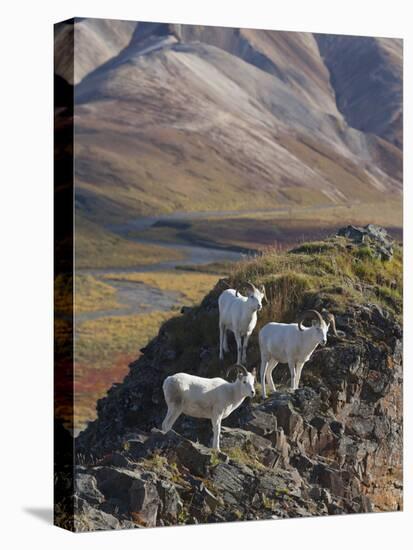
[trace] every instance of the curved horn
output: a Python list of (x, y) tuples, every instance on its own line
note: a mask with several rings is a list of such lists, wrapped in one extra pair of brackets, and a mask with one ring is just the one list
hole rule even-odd
[(303, 321), (309, 319), (317, 319), (320, 325), (324, 321), (322, 317), (318, 311), (314, 310), (310, 309), (312, 310), (307, 310), (302, 313), (299, 316), (297, 321), (299, 330), (303, 331), (304, 330), (302, 324)]
[(235, 291), (235, 295), (236, 297), (241, 296), (242, 296), (241, 290), (243, 285), (236, 285), (238, 286), (234, 286)]
[[(240, 286), (242, 287), (240, 288), (244, 287), (248, 289), (252, 292), (254, 292), (255, 288), (253, 284), (249, 281)], [(235, 287), (236, 293), (237, 298), (241, 293), (239, 289), (239, 287)]]
[(266, 293), (265, 285), (263, 284), (262, 284), (259, 289), (260, 291), (263, 295), (266, 302), (268, 302), (268, 299)]
[[(256, 287), (249, 281), (248, 281), (242, 285), (241, 284), (241, 288), (244, 287), (248, 289), (252, 292), (254, 292), (255, 289), (256, 291)], [(236, 292), (236, 296), (240, 295), (241, 293), (238, 287), (235, 287)]]
[(340, 335), (337, 330), (336, 327), (335, 319), (334, 315), (326, 310), (323, 310), (322, 314), (323, 313), (327, 322), (331, 325), (333, 333), (336, 337), (340, 337)]
[(227, 369), (226, 374), (227, 379), (229, 374), (233, 370), (237, 370), (238, 374), (239, 373), (241, 372), (244, 376), (248, 375), (248, 373), (247, 369), (243, 366), (238, 364), (235, 364), (233, 365)]
[(256, 288), (253, 283), (252, 283), (249, 281), (248, 280), (245, 284), (245, 286), (253, 292), (255, 292), (253, 291), (257, 289)]

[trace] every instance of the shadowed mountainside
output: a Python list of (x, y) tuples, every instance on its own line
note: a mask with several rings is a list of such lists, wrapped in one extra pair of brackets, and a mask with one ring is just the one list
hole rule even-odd
[(315, 35), (322, 56), (331, 75), (331, 82), (334, 89), (338, 108), (343, 114), (350, 125), (364, 132), (372, 133), (382, 137), (402, 149), (403, 144), (402, 125), (402, 85), (403, 61), (402, 40), (383, 38), (326, 35)]

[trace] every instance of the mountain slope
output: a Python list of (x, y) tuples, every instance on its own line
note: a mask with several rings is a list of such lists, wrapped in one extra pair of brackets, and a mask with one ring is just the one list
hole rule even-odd
[(129, 45), (116, 56), (87, 75), (76, 87), (76, 107), (77, 195), (89, 214), (111, 220), (122, 216), (185, 209), (236, 209), (274, 207), (292, 204), (312, 205), (376, 201), (401, 192), (401, 153), (395, 146), (381, 138), (350, 128), (334, 105), (334, 95), (328, 80), (328, 74), (312, 36), (293, 33), (143, 24), (139, 24)]
[(155, 23), (139, 23), (132, 40), (134, 44), (170, 34), (175, 36), (178, 40), (186, 43), (193, 42), (199, 42), (217, 47), (273, 75), (288, 84), (312, 106), (317, 109), (321, 104), (324, 111), (339, 116), (335, 102), (334, 93), (330, 85), (328, 71), (320, 57), (317, 42), (311, 33), (280, 32), (252, 29), (243, 29), (224, 27), (215, 27), (192, 25), (178, 25)]

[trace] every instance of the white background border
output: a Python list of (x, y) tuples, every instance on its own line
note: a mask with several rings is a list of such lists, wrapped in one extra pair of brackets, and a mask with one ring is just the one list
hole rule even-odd
[[(75, 16), (235, 26), (335, 33), (401, 37), (405, 39), (405, 152), (413, 151), (411, 130), (412, 66), (411, 20), (406, 0), (286, 1), (180, 0), (139, 2), (122, 0), (87, 0), (24, 2), (16, 1), (3, 4), (0, 33), (1, 49), (1, 112), (0, 125), (2, 154), (0, 191), (1, 257), (1, 293), (0, 308), (1, 368), (0, 399), (2, 428), (0, 432), (1, 480), (0, 490), (1, 522), (0, 539), (6, 549), (24, 546), (63, 549), (74, 547), (92, 549), (144, 547), (205, 548), (305, 547), (307, 549), (405, 549), (412, 534), (412, 451), (411, 439), (405, 436), (405, 512), (292, 520), (281, 520), (216, 525), (74, 535), (50, 525), (52, 498), (52, 254), (53, 247), (52, 200), (52, 79), (53, 23)], [(412, 204), (409, 186), (412, 168), (411, 157), (405, 153), (405, 280), (409, 283), (408, 266), (412, 265), (411, 248), (412, 224), (408, 214)], [(405, 349), (405, 395), (409, 395), (412, 388), (411, 360), (412, 320), (412, 294), (410, 285), (405, 292), (405, 323), (407, 334)], [(412, 407), (408, 399), (405, 405), (405, 434), (412, 434), (411, 423)]]

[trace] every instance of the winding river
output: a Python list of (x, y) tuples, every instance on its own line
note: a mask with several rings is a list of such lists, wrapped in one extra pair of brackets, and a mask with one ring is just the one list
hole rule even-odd
[[(124, 281), (116, 278), (116, 274), (120, 275), (135, 272), (152, 272), (172, 270), (179, 266), (192, 266), (203, 265), (214, 262), (234, 262), (239, 260), (244, 256), (241, 252), (229, 249), (197, 245), (188, 245), (175, 242), (169, 242), (148, 240), (137, 236), (136, 232), (143, 231), (159, 221), (188, 219), (211, 216), (211, 213), (198, 212), (194, 213), (179, 212), (166, 216), (159, 216), (143, 217), (121, 225), (110, 226), (111, 231), (140, 243), (157, 245), (178, 251), (183, 254), (183, 259), (164, 261), (152, 264), (139, 264), (126, 268), (87, 269), (77, 270), (81, 274), (90, 274), (115, 288), (117, 292), (116, 299), (122, 307), (104, 310), (78, 313), (76, 316), (77, 322), (87, 321), (109, 316), (121, 316), (154, 311), (169, 311), (172, 307), (181, 305), (182, 295), (175, 291), (164, 291), (140, 282)], [(136, 234), (132, 237), (128, 236), (131, 231)], [(107, 278), (109, 274), (115, 277)]]

